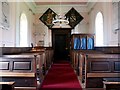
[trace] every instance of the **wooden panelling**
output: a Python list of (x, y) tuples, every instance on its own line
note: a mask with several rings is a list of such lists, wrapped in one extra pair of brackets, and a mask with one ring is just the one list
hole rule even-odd
[[(95, 88), (93, 87), (96, 87), (98, 83), (99, 83), (103, 83), (100, 81), (100, 79), (103, 80), (103, 78), (120, 78), (120, 73), (119, 69), (120, 71), (120, 65), (119, 67), (120, 63), (120, 60), (119, 62), (120, 57), (119, 54), (87, 54), (85, 60), (85, 80), (86, 86), (87, 88), (91, 87)], [(98, 87), (101, 87), (102, 89), (103, 85), (101, 84), (101, 86), (99, 85)], [(93, 82), (92, 80), (95, 79), (97, 80)]]
[(94, 61), (90, 63), (91, 72), (95, 72), (95, 71), (99, 72), (110, 71), (110, 64), (109, 66), (110, 62), (104, 61), (105, 62), (101, 61), (97, 60), (99, 61)]
[(118, 63), (119, 65), (120, 61), (118, 61), (119, 55), (117, 54), (87, 54), (86, 56), (87, 70), (90, 72), (96, 72), (94, 71), (101, 72), (99, 71), (104, 72), (115, 72), (115, 69), (119, 69)]
[(76, 71), (79, 76), (80, 76), (80, 80), (83, 82), (84, 82), (85, 72), (85, 60), (86, 54), (100, 54), (103, 52), (92, 50), (71, 50), (71, 62), (73, 67)]
[(3, 62), (4, 61), (0, 61), (0, 70), (9, 70), (9, 63), (11, 62), (7, 61)]
[(120, 72), (120, 61), (118, 62), (119, 61), (115, 61), (114, 64), (114, 71), (116, 71)]
[(0, 77), (35, 77), (35, 73), (25, 73), (13, 72), (0, 72)]
[(31, 62), (29, 61), (14, 61), (13, 64), (13, 70), (31, 70)]
[(98, 77), (100, 78), (95, 77), (93, 78), (87, 78), (86, 82), (85, 80), (86, 84), (85, 83), (86, 87), (86, 88), (90, 88), (92, 89), (90, 90), (95, 90), (91, 88), (102, 88), (104, 88), (100, 86), (103, 86), (103, 82), (102, 78)]
[[(95, 48), (95, 50), (71, 50), (71, 59), (72, 65), (75, 70), (78, 70), (75, 68), (79, 68), (80, 81), (81, 80), (83, 84), (85, 79), (85, 82), (86, 86), (84, 87), (91, 88), (95, 88), (100, 87), (98, 88), (103, 88), (103, 78), (112, 78), (110, 77), (120, 78), (120, 51), (119, 51), (120, 49), (117, 47), (113, 48), (115, 47), (99, 47)], [(77, 36), (76, 34), (76, 37), (79, 37), (79, 35)], [(110, 53), (108, 54), (105, 53)]]
[(2, 84), (6, 84), (11, 85), (15, 83), (16, 82), (0, 82), (0, 86)]
[(119, 90), (120, 88), (120, 82), (115, 82), (103, 81), (104, 85), (106, 89), (107, 90)]
[(21, 53), (30, 51), (32, 48), (33, 47), (0, 47), (1, 52), (2, 50), (2, 55), (5, 55), (10, 54), (8, 55), (13, 54), (20, 54)]
[(33, 77), (34, 78), (26, 77), (21, 77), (23, 78), (18, 77), (14, 78), (16, 77), (9, 77), (7, 78), (3, 77), (3, 80), (4, 82), (9, 81), (15, 81), (15, 87), (30, 87), (28, 86), (33, 87), (37, 86), (36, 85), (35, 78)]
[(120, 75), (120, 73), (101, 73), (97, 72), (99, 73), (87, 73), (87, 77), (89, 78), (90, 77), (119, 77)]
[[(8, 61), (10, 62), (9, 66), (9, 70), (1, 70), (0, 73), (0, 77), (2, 77), (2, 81), (4, 82), (15, 81), (15, 87), (37, 87), (37, 83), (36, 70), (36, 58), (38, 58), (34, 55), (5, 55), (2, 57), (0, 57), (1, 62), (5, 62)], [(3, 66), (2, 68), (4, 68)]]
[[(15, 81), (15, 90), (37, 90), (38, 86), (37, 85), (37, 80), (39, 80), (39, 82), (42, 82), (44, 78), (44, 76), (52, 63), (53, 59), (53, 49), (51, 48), (47, 48), (43, 50), (36, 50), (40, 48), (38, 48), (34, 51), (28, 51), (27, 53), (25, 49), (25, 53), (14, 54), (12, 53), (9, 55), (2, 55), (2, 57), (0, 57), (0, 77), (2, 77), (2, 81), (4, 82)], [(6, 50), (5, 52), (9, 50), (4, 49)], [(19, 53), (19, 49), (17, 49), (18, 51)], [(16, 53), (17, 53), (16, 49), (15, 52)]]
[[(90, 55), (89, 53), (86, 53), (87, 56), (87, 58), (92, 58), (95, 59), (95, 58), (99, 59), (99, 58), (102, 59), (103, 58), (103, 61), (105, 59), (107, 60), (107, 59), (115, 59), (114, 61), (118, 61), (120, 57), (119, 54), (104, 54), (104, 53), (97, 53), (97, 54), (93, 53), (93, 54), (91, 53)], [(113, 60), (112, 61), (113, 61)]]
[(120, 47), (118, 46), (119, 47), (115, 46), (113, 47), (109, 46), (105, 46), (107, 47), (95, 47), (95, 50), (100, 51), (102, 51), (104, 53), (110, 53), (108, 54), (112, 53), (116, 54), (120, 54)]
[[(23, 72), (28, 72), (35, 71), (35, 70), (34, 66), (35, 68), (34, 64), (36, 64), (36, 61), (33, 60), (36, 60), (37, 56), (36, 59), (34, 55), (4, 55), (4, 57), (0, 57), (3, 59), (1, 59), (2, 61), (0, 62), (9, 62), (9, 71), (13, 71), (14, 73), (14, 71)], [(2, 71), (8, 71), (5, 69), (4, 68), (3, 64), (1, 68), (4, 70)]]
[(37, 90), (36, 87), (15, 87), (15, 90)]
[(105, 81), (102, 83), (107, 84), (119, 84), (120, 86), (120, 82), (109, 82)]

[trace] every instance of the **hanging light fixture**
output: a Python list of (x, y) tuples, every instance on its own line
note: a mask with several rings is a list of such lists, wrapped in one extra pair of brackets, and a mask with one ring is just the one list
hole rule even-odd
[(59, 15), (57, 15), (55, 19), (54, 18), (52, 23), (57, 26), (64, 26), (69, 24), (68, 18), (67, 20), (63, 15), (62, 17), (59, 13)]
[[(58, 14), (59, 15), (56, 15), (55, 19), (53, 19), (52, 23), (56, 26), (60, 26), (61, 27), (69, 24), (69, 22), (68, 18), (67, 18), (61, 14)], [(61, 13), (61, 0), (60, 1), (60, 13)]]

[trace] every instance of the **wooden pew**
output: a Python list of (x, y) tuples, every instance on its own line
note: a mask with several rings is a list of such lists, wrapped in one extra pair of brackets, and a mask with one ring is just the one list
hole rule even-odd
[(88, 88), (103, 88), (103, 78), (120, 78), (120, 55), (118, 54), (87, 54), (85, 58), (85, 87)]
[(102, 53), (102, 52), (94, 50), (72, 50), (72, 58), (73, 56), (72, 60), (73, 64), (72, 65), (74, 69), (75, 70), (76, 70), (77, 75), (79, 75), (81, 81), (84, 82), (84, 81), (85, 73), (84, 75), (85, 69), (85, 55), (88, 54), (92, 53), (91, 54), (93, 53), (96, 54)]
[(45, 71), (46, 69), (46, 71), (50, 68), (53, 61), (53, 49), (51, 48), (45, 48), (45, 53), (46, 65)]
[(77, 64), (79, 56), (78, 55), (80, 51), (81, 50), (71, 50), (71, 61), (72, 67), (76, 70), (77, 65), (78, 67), (78, 62)]
[(108, 54), (113, 53), (120, 54), (120, 47), (118, 46), (106, 46), (104, 47), (95, 47), (95, 50), (104, 52), (105, 53), (110, 53)]
[(79, 69), (79, 76), (81, 81), (84, 82), (85, 76), (85, 60), (86, 54), (100, 54), (104, 53), (99, 51), (93, 50), (83, 50), (85, 51), (80, 51), (79, 54), (79, 63), (78, 61), (79, 65), (78, 67)]
[(39, 75), (36, 75), (40, 78), (39, 79), (41, 83), (44, 78), (44, 76), (47, 72), (47, 71), (50, 67), (52, 63), (53, 59), (53, 49), (50, 47), (40, 47), (28, 48), (24, 48), (26, 47), (22, 48), (21, 47), (19, 48), (9, 48), (11, 47), (7, 48), (5, 47), (3, 50), (4, 53), (0, 56), (3, 56), (4, 54), (7, 55), (11, 55), (15, 54), (20, 55), (33, 55), (31, 56), (37, 55), (38, 58), (36, 62), (37, 64), (37, 74)]
[(53, 49), (50, 47), (41, 47), (39, 46), (34, 48), (29, 52), (28, 53), (32, 52), (30, 53), (39, 53), (39, 56), (42, 60), (43, 61), (39, 60), (40, 62), (39, 61), (40, 67), (42, 63), (42, 68), (41, 66), (43, 73), (44, 76), (47, 72), (47, 71), (50, 67), (53, 61)]
[(37, 77), (36, 72), (36, 62), (37, 56), (35, 55), (5, 55), (2, 57), (0, 57), (0, 77), (1, 77), (3, 82), (5, 82), (14, 81), (15, 83), (15, 90), (37, 90), (37, 79), (36, 75)]
[(19, 54), (21, 53), (30, 51), (32, 48), (33, 47), (0, 47), (1, 52), (2, 50), (1, 55), (6, 55)]
[(104, 86), (106, 89), (107, 90), (119, 90), (120, 88), (120, 80), (119, 82), (115, 81), (103, 81)]
[(40, 83), (43, 81), (45, 73), (46, 72), (44, 68), (45, 68), (46, 64), (46, 63), (45, 59), (46, 61), (45, 56), (45, 50), (41, 49), (43, 50), (35, 51), (31, 51), (26, 53), (22, 53), (18, 55), (26, 55), (31, 56), (29, 55), (33, 56), (36, 55), (37, 57), (36, 62), (37, 74), (37, 78), (39, 82), (40, 80)]
[(38, 46), (33, 48), (35, 49), (32, 51), (36, 52), (34, 51), (39, 51), (44, 50), (45, 51), (44, 60), (44, 72), (45, 70), (44, 75), (45, 75), (47, 71), (50, 67), (53, 61), (53, 53), (54, 55), (53, 51), (54, 52), (52, 47), (42, 47)]

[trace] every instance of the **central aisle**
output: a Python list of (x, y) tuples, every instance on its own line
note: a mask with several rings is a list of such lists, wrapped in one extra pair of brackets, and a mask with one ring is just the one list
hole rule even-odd
[(40, 90), (42, 89), (43, 90), (67, 90), (65, 89), (70, 90), (82, 90), (82, 89), (77, 78), (76, 73), (75, 75), (74, 71), (69, 63), (67, 62), (62, 61), (62, 62), (55, 63), (52, 65), (50, 70), (49, 70), (47, 75), (46, 75), (44, 80), (41, 86)]

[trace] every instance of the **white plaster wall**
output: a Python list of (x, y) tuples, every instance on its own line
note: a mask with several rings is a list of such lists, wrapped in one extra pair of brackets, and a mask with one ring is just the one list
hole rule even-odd
[[(21, 2), (9, 2), (9, 6), (10, 12), (9, 10), (10, 14), (9, 16), (10, 22), (10, 26), (8, 30), (1, 30), (3, 28), (0, 28), (0, 44), (1, 48), (2, 46), (11, 47), (19, 46), (19, 34), (20, 26), (19, 28), (20, 17), (21, 13), (25, 13), (27, 17), (28, 23), (28, 46), (32, 45), (30, 44), (33, 43), (34, 40), (32, 38), (33, 22), (33, 14), (31, 10), (30, 10), (26, 4), (27, 3)], [(1, 19), (1, 14), (2, 13), (0, 12), (0, 17)], [(1, 11), (1, 8), (0, 9), (0, 10)], [(0, 6), (1, 7), (1, 5)]]
[(32, 30), (34, 29), (33, 24), (34, 23), (33, 20), (34, 16), (32, 10), (31, 12), (31, 8), (30, 10), (29, 8), (25, 2), (17, 2), (16, 5), (16, 46), (19, 46), (19, 41), (20, 43), (19, 36), (20, 38), (19, 34), (20, 30), (19, 24), (20, 22), (20, 15), (23, 13), (25, 13), (26, 16), (28, 21), (28, 46), (31, 46), (31, 43), (34, 43), (34, 40), (31, 38), (33, 38), (32, 35)]
[(88, 12), (81, 12), (80, 14), (82, 15), (84, 19), (78, 24), (78, 32), (81, 33), (88, 33), (89, 32), (88, 29), (88, 25), (89, 19)]
[(50, 41), (51, 43), (50, 36), (51, 38), (50, 31), (47, 26), (42, 23), (39, 19), (42, 15), (43, 14), (37, 14), (39, 13), (35, 14), (35, 20), (34, 18), (35, 22), (34, 20), (35, 24), (35, 28), (34, 33), (37, 35), (34, 35), (33, 39), (34, 37), (34, 43), (36, 46), (39, 41), (44, 41), (44, 46), (49, 46)]
[(118, 26), (118, 19), (119, 21), (118, 16), (118, 2), (114, 2), (116, 3), (112, 3), (112, 14), (113, 12), (112, 17), (113, 17), (112, 20), (112, 29), (110, 33), (111, 37), (110, 38), (110, 43), (109, 41), (110, 44), (108, 45), (114, 46), (112, 45), (117, 46), (118, 46), (118, 32), (119, 31), (115, 32), (115, 29), (118, 29), (119, 24)]
[[(59, 8), (58, 8), (55, 6), (47, 6), (37, 7), (35, 12), (37, 13), (33, 14), (31, 10), (28, 7), (26, 3), (22, 2), (14, 3), (16, 2), (11, 2), (10, 5), (10, 26), (9, 30), (2, 30), (0, 27), (0, 46), (4, 46), (2, 45), (5, 44), (5, 46), (19, 46), (19, 28), (20, 16), (23, 11), (26, 15), (28, 20), (28, 46), (29, 44), (29, 47), (32, 42), (35, 46), (39, 40), (40, 41), (44, 40), (44, 46), (49, 46), (53, 45), (51, 43), (51, 30), (48, 30), (47, 26), (44, 25), (39, 19), (39, 18), (48, 8), (49, 7), (55, 11), (55, 12), (59, 13)], [(118, 45), (118, 34), (114, 34), (113, 31), (116, 27), (115, 27), (117, 24), (113, 22), (114, 18), (113, 13), (116, 17), (117, 15), (116, 11), (115, 14), (113, 11), (112, 3), (106, 2), (97, 2), (94, 6), (90, 11), (88, 14), (86, 7), (76, 6), (75, 5), (75, 9), (84, 17), (84, 20), (75, 27), (72, 31), (72, 33), (95, 33), (95, 20), (96, 14), (99, 10), (100, 11), (103, 13), (104, 19), (104, 45)], [(69, 9), (70, 11), (71, 6), (67, 6), (69, 7), (62, 7), (64, 15)], [(1, 19), (1, 12), (0, 13), (0, 21)], [(34, 33), (37, 33), (37, 35), (34, 35)], [(0, 9), (1, 10), (1, 7)]]
[(77, 33), (88, 33), (89, 32), (88, 29), (88, 24), (89, 20), (88, 22), (89, 19), (88, 12), (79, 12), (80, 14), (84, 19), (77, 25), (76, 26), (72, 31), (72, 34)]
[(103, 32), (104, 34), (103, 38), (104, 36), (104, 46), (114, 46), (118, 45), (118, 36), (113, 33), (113, 14), (117, 14), (118, 13), (113, 13), (113, 7), (111, 2), (97, 2), (94, 6), (89, 13), (89, 33), (95, 33), (95, 19), (97, 12), (101, 11), (103, 15), (104, 23), (103, 28), (104, 26), (103, 30), (104, 28)]
[(3, 31), (1, 26), (2, 20), (2, 4), (0, 0), (0, 12), (1, 10), (0, 15), (0, 46), (2, 46), (2, 39), (3, 41), (2, 37), (2, 33)]
[[(44, 41), (44, 46), (51, 46), (52, 44), (51, 30), (48, 29), (47, 26), (44, 25), (39, 19), (40, 16), (49, 8), (53, 9), (57, 14), (59, 14), (60, 6), (52, 6), (38, 7), (36, 8), (36, 12), (33, 16), (33, 14), (31, 10), (30, 11), (26, 3), (22, 2), (10, 2), (10, 29), (8, 30), (0, 30), (0, 46), (4, 46), (2, 45), (5, 44), (5, 46), (13, 46), (11, 47), (17, 46), (17, 47), (19, 46), (20, 36), (20, 26), (19, 28), (20, 21), (20, 17), (21, 13), (25, 13), (27, 17), (28, 21), (28, 45), (30, 46), (31, 43), (35, 44), (33, 45), (35, 46), (38, 42), (39, 41)], [(73, 33), (87, 33), (88, 31), (88, 19), (87, 10), (86, 8), (82, 6), (83, 7), (79, 6), (75, 6), (74, 8), (79, 12), (80, 12), (80, 13), (84, 18), (81, 23), (80, 23), (73, 29)], [(72, 6), (65, 6), (61, 8), (63, 12), (62, 13), (64, 14), (68, 12), (71, 8)]]
[[(0, 28), (0, 47), (4, 46), (8, 47), (12, 47), (15, 46), (15, 19), (16, 21), (15, 14), (16, 8), (15, 7), (15, 3), (9, 2), (9, 28)], [(2, 18), (2, 12), (1, 1), (0, 3), (0, 12), (1, 10), (0, 14), (0, 18)], [(0, 23), (1, 21), (3, 19), (0, 19)]]

